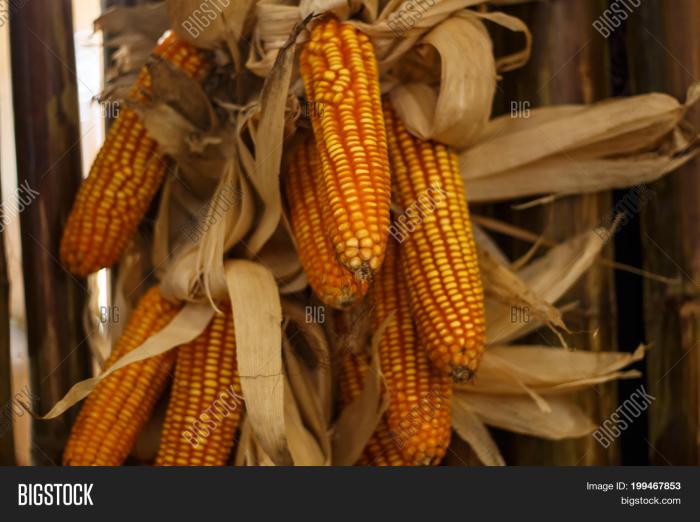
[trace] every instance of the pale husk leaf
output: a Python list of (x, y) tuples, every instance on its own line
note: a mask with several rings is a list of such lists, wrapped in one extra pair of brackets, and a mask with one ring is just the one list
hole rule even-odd
[(503, 395), (528, 394), (532, 391), (540, 395), (568, 393), (622, 377), (631, 378), (639, 376), (637, 371), (620, 372), (626, 367), (644, 358), (644, 348), (640, 347), (633, 353), (576, 351), (558, 347), (534, 346), (490, 346), (485, 354), (480, 367), (478, 377), (473, 385), (455, 385), (457, 389), (469, 393)]
[[(540, 301), (553, 304), (572, 286), (591, 265), (605, 243), (603, 229), (581, 234), (549, 250), (546, 254), (530, 263), (516, 273), (530, 293), (537, 296)], [(540, 327), (541, 323), (535, 320), (528, 322), (515, 322), (511, 320), (512, 306), (487, 298), (485, 305), (487, 343), (492, 344), (502, 344), (522, 336)]]
[(682, 104), (668, 95), (656, 93), (604, 101), (590, 106), (568, 106), (534, 109), (529, 118), (512, 118), (507, 115), (491, 121), (478, 141), (460, 154), (460, 168), (471, 201), (491, 201), (540, 194), (566, 195), (619, 188), (653, 180), (685, 163), (695, 155), (696, 132), (687, 129), (682, 121), (687, 109), (700, 98), (700, 87), (695, 83), (689, 90), (686, 103)]
[(484, 231), (482, 227), (472, 222), (472, 232), (476, 245), (482, 250), (489, 253), (494, 260), (502, 265), (509, 265), (510, 261), (493, 239), (488, 233)]
[[(487, 251), (481, 250), (479, 254), (479, 263), (487, 301), (486, 308), (497, 309), (501, 313), (494, 316), (500, 318), (507, 308), (509, 314), (514, 307), (526, 307), (534, 318), (556, 331), (556, 329), (567, 330), (562, 320), (560, 311), (530, 288), (516, 273), (512, 272), (508, 266), (500, 263)], [(486, 317), (493, 317), (492, 313)]]
[(505, 461), (500, 452), (497, 445), (491, 436), (488, 429), (479, 418), (479, 417), (468, 408), (466, 401), (460, 400), (454, 400), (452, 404), (452, 426), (456, 434), (471, 446), (479, 460), (486, 466), (505, 466)]
[(421, 45), (411, 52), (423, 53), (428, 50), (423, 46), (432, 46), (439, 53), (441, 68), (440, 88), (437, 96), (426, 83), (397, 85), (391, 92), (391, 101), (397, 113), (412, 134), (423, 139), (432, 139), (461, 148), (467, 146), (488, 122), (496, 86), (496, 67), (490, 38), (484, 25), (473, 13), (465, 12), (445, 20), (426, 35), (421, 41)]
[(331, 457), (330, 419), (332, 408), (332, 391), (330, 365), (322, 363), (330, 358), (329, 348), (322, 329), (317, 324), (307, 322), (301, 305), (284, 300), (283, 308), (286, 321), (293, 321), (301, 338), (296, 340), (303, 341), (304, 354), (298, 354), (292, 346), (292, 338), (285, 333), (283, 341), (285, 368), (287, 379), (288, 392), (285, 397), (285, 419), (290, 451), (295, 465), (330, 465)]
[(237, 351), (237, 359), (242, 391), (246, 404), (246, 411), (257, 440), (265, 451), (277, 465), (290, 464), (292, 460), (289, 452), (285, 429), (284, 403), (285, 395), (281, 334), (282, 316), (278, 287), (271, 273), (260, 264), (244, 260), (231, 260), (226, 263), (226, 280), (232, 305)]
[[(198, 47), (211, 49), (224, 43), (233, 46), (243, 36), (247, 20), (253, 13), (254, 0), (238, 0), (230, 1), (225, 5), (222, 1), (208, 6), (211, 15), (201, 12), (202, 0), (166, 0), (167, 14), (172, 24), (173, 28), (179, 36)], [(202, 20), (207, 20), (206, 26)]]
[(517, 433), (553, 440), (582, 437), (594, 431), (597, 427), (578, 406), (569, 397), (547, 397), (550, 412), (543, 412), (539, 406), (528, 397), (524, 396), (495, 396), (483, 394), (473, 394), (456, 392), (452, 403), (471, 410), (484, 424)]

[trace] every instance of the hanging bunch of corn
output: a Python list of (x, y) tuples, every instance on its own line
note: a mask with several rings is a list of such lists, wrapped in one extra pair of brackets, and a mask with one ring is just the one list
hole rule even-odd
[[(379, 356), (389, 398), (389, 405), (358, 461), (359, 465), (378, 466), (437, 465), (443, 457), (449, 444), (451, 433), (450, 403), (452, 394), (452, 381), (449, 375), (430, 366), (427, 355), (419, 344), (408, 301), (408, 292), (400, 265), (399, 246), (391, 240), (387, 246), (386, 258), (372, 290), (372, 324), (375, 332), (386, 322), (379, 344)], [(365, 353), (348, 355), (342, 363), (339, 384), (341, 406), (347, 406), (360, 394), (370, 367)]]
[(340, 262), (350, 270), (369, 280), (382, 264), (388, 234), (391, 184), (388, 161), (386, 135), (382, 113), (377, 63), (373, 46), (369, 38), (350, 24), (342, 23), (329, 15), (315, 23), (310, 32), (310, 40), (303, 48), (300, 58), (300, 70), (305, 86), (307, 101), (315, 107), (312, 123), (321, 164), (322, 186), (320, 201), (328, 218), (324, 226), (333, 249)]
[[(128, 107), (122, 109), (77, 196), (61, 241), (61, 261), (80, 277), (117, 262), (145, 214), (174, 159), (185, 172), (193, 192), (169, 190), (161, 205), (152, 252), (163, 260), (153, 272), (163, 280), (141, 299), (107, 363), (108, 369), (144, 344), (163, 353), (102, 376), (82, 407), (63, 455), (66, 465), (122, 465), (170, 379), (171, 386), (157, 452), (136, 458), (160, 466), (226, 465), (235, 447), (237, 464), (353, 464), (373, 466), (440, 465), (451, 441), (451, 425), (484, 441), (479, 456), (494, 465), (504, 461), (488, 437), (487, 423), (508, 418), (521, 401), (508, 397), (544, 383), (542, 394), (558, 388), (514, 351), (502, 346), (492, 356), (524, 371), (517, 383), (510, 374), (500, 381), (494, 364), (484, 364), (480, 383), (464, 385), (478, 370), (485, 343), (484, 293), (457, 154), (443, 142), (456, 147), (475, 182), (474, 197), (495, 197), (485, 187), (498, 177), (496, 196), (510, 197), (503, 180), (517, 179), (511, 162), (480, 173), (481, 158), (493, 159), (493, 144), (484, 143), (498, 68), (481, 14), (457, 2), (442, 2), (421, 19), (422, 36), (401, 24), (401, 2), (383, 2), (380, 14), (350, 3), (319, 0), (310, 16), (308, 2), (286, 2), (283, 10), (228, 8), (191, 42), (214, 51), (206, 54), (169, 32), (152, 52), (190, 77), (170, 75), (173, 85), (163, 89), (155, 70), (144, 67), (127, 97), (134, 105), (172, 109), (149, 110), (146, 118)], [(563, 325), (553, 304), (565, 290), (538, 295), (508, 269), (507, 260), (484, 259), (482, 266), (497, 315), (506, 316), (510, 297), (532, 304), (558, 326)], [(207, 239), (181, 248), (166, 248), (199, 209)], [(186, 28), (198, 0), (167, 1), (173, 28)], [(288, 102), (303, 84), (311, 130), (288, 117), (298, 106)], [(620, 374), (618, 366), (590, 376), (587, 369), (566, 385), (610, 379)], [(313, 293), (334, 311), (328, 313), (302, 292), (299, 259)], [(565, 357), (554, 350), (530, 349), (554, 368)], [(602, 247), (596, 236), (585, 240), (588, 267)], [(226, 219), (218, 219), (233, 206), (218, 197), (232, 189), (241, 197)], [(572, 259), (561, 249), (546, 262), (571, 267)], [(280, 198), (288, 213), (292, 242), (280, 225)], [(524, 60), (527, 52), (500, 59), (502, 70)], [(397, 105), (382, 102), (378, 63), (382, 64), (382, 86)], [(531, 174), (551, 150), (533, 166), (529, 155), (519, 160)], [(507, 121), (495, 122), (511, 135), (522, 127)], [(238, 365), (250, 381), (244, 401)], [(201, 303), (207, 298), (219, 302), (215, 315)], [(217, 186), (209, 204), (198, 209), (205, 194)], [(333, 384), (338, 384), (340, 412), (334, 407)], [(524, 195), (551, 188), (543, 180)], [(278, 183), (279, 152), (287, 163)], [(417, 41), (437, 52), (414, 52)], [(207, 89), (187, 90), (206, 77)], [(585, 138), (587, 146), (604, 138), (597, 135)], [(236, 45), (254, 35), (256, 45)], [(582, 434), (584, 422), (566, 433)], [(153, 336), (174, 320), (166, 335)], [(238, 447), (235, 436), (246, 414)], [(165, 301), (159, 290), (181, 303)], [(675, 138), (691, 140), (685, 130)], [(597, 108), (587, 121), (599, 120)], [(136, 274), (125, 267), (125, 280)], [(369, 344), (376, 351), (370, 365)], [(522, 417), (513, 426), (522, 431)]]
[(417, 336), (411, 312), (405, 275), (401, 269), (402, 250), (395, 241), (390, 240), (387, 247), (386, 259), (372, 291), (372, 317), (373, 329), (376, 333), (385, 321), (389, 321), (379, 343), (379, 355), (390, 401), (385, 416), (393, 440), (405, 460), (413, 465), (426, 464), (436, 464), (442, 459), (449, 444), (451, 432), (450, 404), (452, 393), (452, 380), (448, 374), (432, 367), (426, 353)]
[(242, 415), (241, 387), (237, 367), (233, 318), (230, 303), (220, 306), (222, 312), (216, 314), (205, 331), (190, 343), (178, 347), (175, 374), (155, 465), (197, 466), (201, 465), (220, 466), (225, 464), (233, 445), (234, 436)]
[(285, 192), (290, 214), (291, 227), (296, 241), (300, 259), (311, 286), (323, 303), (336, 308), (344, 308), (354, 303), (366, 293), (368, 286), (366, 279), (355, 275), (337, 260), (330, 238), (324, 233), (324, 225), (329, 219), (321, 202), (323, 189), (323, 183), (320, 159), (313, 136), (309, 136), (294, 151), (284, 181)]
[(411, 307), (416, 319), (418, 334), (433, 364), (439, 368), (448, 368), (457, 382), (468, 380), (476, 371), (483, 353), (485, 330), (483, 292), (478, 262), (463, 185), (459, 172), (456, 154), (444, 145), (431, 141), (420, 140), (409, 133), (387, 101), (384, 108), (396, 202), (404, 213), (392, 225), (392, 234), (402, 242), (402, 265), (409, 291)]
[[(61, 262), (75, 275), (85, 276), (102, 268), (109, 267), (118, 260), (145, 214), (165, 175), (168, 164), (158, 151), (158, 144), (149, 137), (138, 115), (130, 108), (123, 108), (110, 130), (91, 168), (89, 175), (80, 188), (65, 227), (60, 247)], [(166, 61), (195, 79), (203, 78), (210, 66), (204, 53), (182, 40), (171, 31), (153, 51), (154, 56)], [(134, 101), (143, 101), (151, 89), (151, 77), (145, 66), (128, 96)]]
[[(87, 398), (72, 429), (63, 457), (64, 465), (77, 466), (97, 465), (114, 466), (122, 464), (128, 455), (140, 431), (150, 416), (154, 406), (163, 390), (175, 362), (175, 352), (170, 352), (127, 365), (102, 380)], [(105, 366), (106, 370), (117, 360), (137, 347), (167, 325), (175, 316), (180, 308), (165, 300), (157, 286), (152, 288), (143, 296), (134, 310), (124, 331)]]

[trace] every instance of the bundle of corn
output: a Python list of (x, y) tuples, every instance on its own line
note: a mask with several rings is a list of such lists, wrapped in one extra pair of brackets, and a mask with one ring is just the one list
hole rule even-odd
[[(311, 37), (301, 54), (301, 70), (309, 103), (321, 104), (324, 109), (320, 117), (312, 118), (316, 140), (316, 151), (311, 151), (308, 140), (292, 161), (286, 186), (291, 215), (292, 230), (299, 244), (302, 263), (309, 279), (324, 303), (334, 306), (351, 303), (364, 293), (337, 262), (355, 271), (356, 278), (366, 279), (358, 270), (378, 270), (384, 255), (389, 227), (389, 164), (396, 188), (396, 202), (408, 214), (391, 227), (393, 235), (406, 234), (404, 268), (421, 338), (431, 359), (438, 368), (449, 368), (456, 380), (467, 380), (476, 370), (484, 346), (483, 294), (467, 206), (455, 155), (443, 146), (413, 138), (398, 120), (387, 101), (382, 113), (373, 51), (369, 39), (352, 27), (331, 18), (317, 23), (310, 31)], [(424, 200), (432, 197), (431, 189), (443, 196), (432, 214), (419, 215)], [(319, 287), (318, 278), (329, 280), (329, 272), (337, 283), (329, 289)], [(304, 208), (314, 215), (303, 222), (299, 215)], [(336, 254), (337, 259), (329, 259), (329, 251)], [(307, 164), (306, 175), (299, 171)]]
[[(484, 231), (473, 225), (464, 191), (466, 184), (470, 201), (487, 201), (543, 193), (568, 194), (583, 186), (577, 172), (597, 171), (598, 190), (637, 181), (629, 164), (642, 165), (644, 180), (658, 176), (690, 158), (694, 134), (681, 122), (685, 107), (666, 97), (649, 104), (624, 99), (602, 106), (541, 109), (525, 121), (488, 120), (497, 74), (523, 63), (528, 51), (496, 60), (482, 18), (490, 19), (527, 34), (527, 28), (516, 19), (464, 9), (481, 1), (437, 1), (404, 33), (390, 26), (401, 7), (389, 1), (380, 15), (369, 5), (356, 13), (336, 2), (321, 0), (311, 3), (268, 2), (251, 9), (229, 9), (197, 38), (183, 34), (191, 43), (219, 50), (218, 87), (195, 95), (179, 84), (165, 94), (153, 92), (142, 123), (163, 150), (184, 152), (174, 159), (198, 188), (216, 180), (215, 192), (164, 189), (152, 250), (160, 261), (153, 269), (163, 296), (184, 305), (166, 327), (123, 357), (118, 345), (106, 374), (79, 384), (46, 417), (56, 416), (87, 394), (86, 416), (117, 374), (177, 351), (174, 382), (156, 464), (225, 464), (239, 423), (242, 427), (235, 462), (247, 464), (436, 465), (445, 458), (453, 427), (487, 465), (503, 463), (486, 425), (552, 438), (579, 437), (591, 431), (591, 423), (567, 398), (547, 396), (634, 374), (621, 370), (642, 354), (573, 354), (564, 349), (506, 346), (539, 326), (565, 329), (557, 302), (600, 253), (607, 230), (594, 231), (555, 247), (544, 256), (515, 265), (502, 254)], [(238, 402), (215, 430), (192, 428), (212, 421), (209, 408), (225, 390), (245, 399), (245, 412)], [(189, 0), (168, 0), (174, 27), (183, 27), (193, 2)], [(508, 313), (513, 303), (529, 306), (534, 318), (527, 324), (513, 324)], [(202, 137), (189, 98), (198, 98), (198, 117), (214, 119), (212, 132)], [(561, 154), (579, 157), (588, 167), (572, 171), (561, 168)], [(183, 224), (195, 220), (200, 228), (194, 241), (183, 241)], [(244, 73), (240, 57), (247, 51), (247, 70), (265, 78), (263, 83)], [(315, 17), (303, 10), (312, 4), (326, 14)], [(337, 310), (332, 321), (316, 300)], [(212, 158), (205, 168), (188, 155)], [(343, 331), (334, 330), (337, 316), (346, 322)], [(225, 314), (215, 316), (211, 303), (219, 303)], [(522, 139), (543, 132), (550, 140)], [(329, 382), (339, 385), (339, 397), (333, 396)], [(312, 120), (299, 118), (301, 104)], [(572, 132), (567, 124), (572, 118), (580, 122)], [(75, 266), (97, 265), (75, 258)], [(614, 174), (600, 174), (614, 162)], [(686, 106), (700, 98), (694, 90)], [(580, 363), (580, 371), (561, 370)], [(164, 111), (158, 96), (170, 102)]]
[[(72, 430), (64, 455), (64, 464), (73, 466), (94, 465), (121, 465), (129, 454), (140, 432), (149, 418), (168, 381), (171, 371), (175, 367), (171, 392), (155, 465), (222, 465), (226, 463), (241, 416), (242, 405), (240, 383), (237, 368), (231, 305), (222, 305), (223, 311), (215, 316), (202, 334), (192, 341), (164, 354), (131, 364), (107, 376), (87, 399)], [(156, 286), (147, 291), (134, 311), (124, 332), (106, 365), (105, 369), (164, 328), (181, 309), (161, 297), (160, 288)]]

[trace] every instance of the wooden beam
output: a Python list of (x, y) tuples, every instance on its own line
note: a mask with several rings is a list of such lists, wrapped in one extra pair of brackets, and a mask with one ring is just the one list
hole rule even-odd
[[(650, 407), (647, 443), (650, 463), (658, 465), (700, 465), (700, 161), (696, 160), (650, 186), (655, 196), (641, 213), (645, 270), (681, 278), (682, 284), (671, 286), (647, 280), (644, 294), (647, 337), (653, 348), (647, 355), (647, 389), (656, 399)], [(667, 92), (684, 101), (687, 88), (694, 82), (700, 80), (700, 37), (697, 32), (697, 24), (700, 19), (700, 4), (693, 0), (675, 0), (672, 9), (662, 0), (646, 0), (631, 16), (628, 38), (632, 90), (634, 94), (655, 91)], [(696, 107), (686, 115), (696, 128), (700, 128), (700, 112)]]
[[(10, 32), (18, 179), (20, 190), (37, 192), (38, 196), (25, 206), (20, 216), (32, 394), (38, 399), (34, 407), (46, 412), (77, 381), (89, 375), (88, 345), (81, 328), (81, 315), (85, 289), (84, 282), (76, 279), (66, 272), (57, 259), (62, 230), (81, 180), (80, 132), (71, 6), (70, 0), (33, 0), (10, 12)], [(33, 425), (32, 459), (38, 464), (58, 464), (76, 409), (51, 422), (35, 421)]]
[[(511, 112), (511, 101), (515, 108), (535, 107), (571, 103), (589, 103), (608, 97), (608, 58), (607, 41), (595, 31), (591, 23), (605, 10), (606, 2), (597, 0), (554, 0), (544, 3), (529, 3), (504, 10), (526, 21), (533, 35), (532, 57), (525, 67), (505, 75), (497, 101), (501, 112)], [(616, 350), (614, 290), (611, 270), (597, 261), (580, 281), (562, 300), (566, 302), (578, 301), (578, 312), (566, 315), (565, 319), (573, 334), (565, 336), (569, 345), (581, 350)], [(560, 241), (599, 225), (610, 213), (610, 193), (606, 193), (562, 198), (550, 205), (523, 211), (511, 211), (500, 206), (499, 212), (512, 222), (527, 229), (546, 232), (548, 238)], [(528, 437), (497, 433), (508, 464), (551, 465), (601, 465), (617, 463), (620, 449), (614, 444), (605, 450), (591, 437), (559, 442), (551, 442)], [(582, 393), (575, 399), (597, 424), (605, 418), (617, 407), (615, 385), (603, 385), (590, 392)], [(544, 330), (523, 341), (538, 344), (560, 344), (556, 338)], [(530, 246), (521, 244), (510, 250), (513, 255), (521, 255)], [(523, 43), (506, 39), (505, 44), (511, 49)], [(527, 118), (527, 111), (517, 110), (511, 116)], [(605, 257), (612, 257), (608, 247), (604, 252)]]

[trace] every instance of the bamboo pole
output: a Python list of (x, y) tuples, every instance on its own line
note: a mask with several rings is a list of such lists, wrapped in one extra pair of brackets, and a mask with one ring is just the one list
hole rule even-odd
[[(653, 348), (647, 355), (647, 390), (657, 399), (651, 404), (649, 416), (649, 432), (646, 442), (650, 463), (660, 465), (696, 465), (700, 463), (700, 352), (700, 217), (698, 209), (700, 202), (700, 161), (696, 160), (650, 186), (655, 196), (641, 214), (645, 270), (681, 278), (682, 282), (675, 287), (646, 280), (644, 292), (647, 337)], [(647, 0), (632, 14), (629, 30), (630, 68), (633, 94), (654, 91), (667, 92), (683, 100), (689, 85), (700, 78), (700, 37), (697, 33), (697, 23), (700, 18), (700, 4), (694, 0), (675, 0), (672, 9), (668, 8), (669, 1)], [(700, 128), (700, 111), (693, 109), (686, 115), (696, 128)]]
[[(80, 133), (71, 11), (71, 2), (67, 0), (34, 0), (10, 11), (10, 32), (18, 177), (18, 183), (27, 194), (39, 193), (28, 202), (20, 215), (32, 394), (37, 398), (36, 408), (45, 412), (77, 381), (88, 376), (88, 347), (81, 330), (81, 313), (85, 283), (75, 279), (63, 269), (58, 260), (58, 249), (62, 230), (81, 179)], [(50, 423), (36, 420), (33, 424), (32, 456), (36, 464), (58, 464), (76, 409)]]
[[(11, 465), (15, 464), (12, 412), (13, 405), (12, 398), (12, 384), (11, 377), (12, 373), (10, 345), (10, 318), (9, 295), (9, 285), (5, 252), (4, 235), (4, 224), (0, 228), (0, 465)], [(0, 223), (4, 223), (7, 213), (3, 207), (0, 211)], [(0, 201), (2, 201), (2, 193), (0, 189)]]
[[(596, 0), (555, 0), (545, 3), (532, 3), (505, 9), (526, 22), (533, 34), (532, 58), (524, 68), (506, 74), (497, 100), (501, 109), (511, 113), (512, 117), (528, 117), (528, 108), (567, 103), (590, 103), (608, 96), (608, 66), (607, 43), (592, 27), (592, 23), (605, 8), (605, 2)], [(571, 291), (563, 298), (563, 302), (578, 301), (580, 312), (566, 315), (565, 319), (573, 333), (565, 336), (568, 344), (579, 349), (596, 351), (616, 349), (614, 293), (611, 270), (597, 262)], [(509, 214), (509, 219), (520, 226), (536, 231), (544, 230), (549, 238), (560, 241), (598, 225), (608, 217), (610, 210), (610, 193), (562, 198), (550, 205), (525, 211), (514, 211), (500, 206), (499, 212)], [(555, 442), (497, 432), (507, 463), (538, 465), (601, 465), (617, 463), (620, 450), (614, 444), (605, 449), (591, 437)], [(602, 421), (615, 409), (617, 397), (614, 385), (604, 385), (578, 396), (580, 406), (596, 422)], [(544, 330), (525, 340), (537, 344), (559, 344), (556, 338)], [(522, 244), (510, 250), (515, 255), (522, 253), (528, 247)], [(611, 258), (609, 246), (604, 256)], [(518, 45), (507, 41), (510, 48)]]

